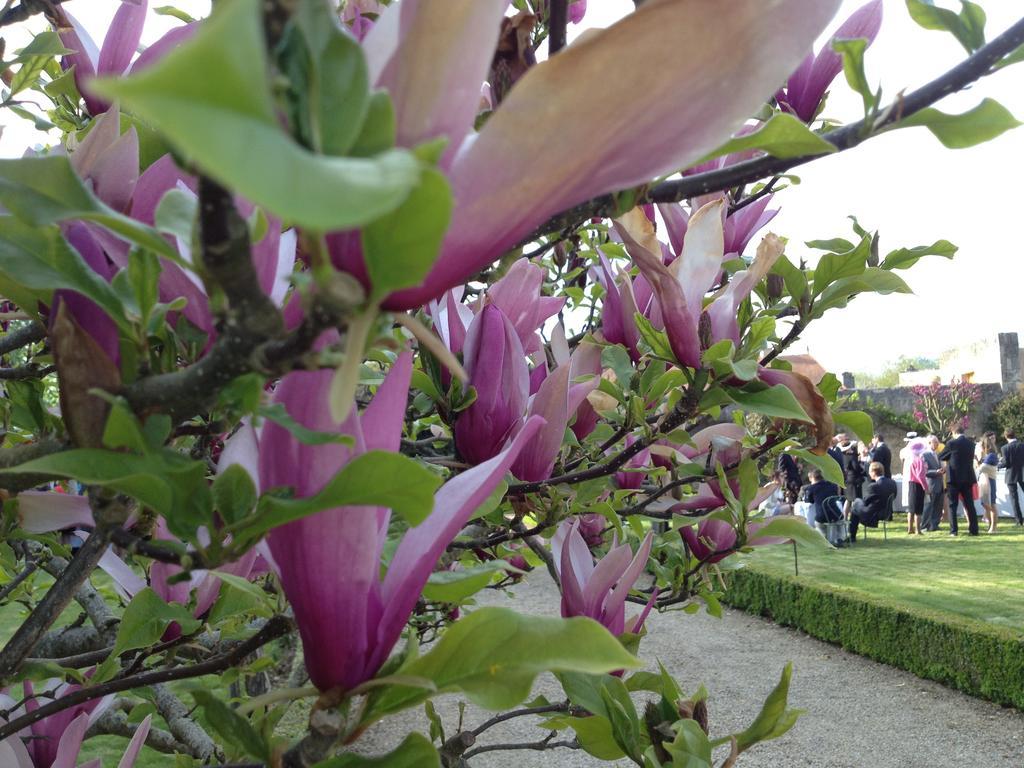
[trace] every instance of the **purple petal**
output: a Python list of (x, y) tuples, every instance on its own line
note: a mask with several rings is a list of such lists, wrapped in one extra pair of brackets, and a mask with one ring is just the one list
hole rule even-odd
[(17, 495), (19, 526), (29, 533), (40, 533), (63, 530), (81, 526), (92, 526), (94, 522), (87, 498), (82, 496), (52, 492), (25, 491)]
[(84, 739), (85, 733), (89, 726), (89, 715), (83, 712), (72, 721), (60, 736), (56, 751), (56, 755), (50, 768), (75, 768), (75, 764)]
[[(762, 105), (797, 64), (839, 5), (838, 0), (782, 0), (766, 15), (761, 0), (737, 0), (724, 15), (715, 3), (647, 3), (608, 29), (597, 31), (546, 61), (529, 69), (473, 141), (466, 141), (452, 164), (451, 182), (456, 205), (441, 255), (422, 286), (389, 297), (388, 308), (416, 307), (478, 271), (542, 223), (550, 215), (601, 194), (646, 183), (657, 176), (685, 167), (716, 147)], [(643, 60), (651, 76), (640, 85), (635, 72), (620, 62)]]
[(175, 28), (169, 31), (140, 54), (131, 66), (129, 71), (136, 73), (145, 69), (155, 63), (191, 37), (199, 27), (198, 23), (191, 23), (184, 26)]
[(546, 422), (534, 441), (521, 453), (513, 465), (512, 472), (518, 479), (530, 482), (544, 480), (550, 476), (561, 447), (569, 416), (568, 404), (570, 365), (566, 363), (561, 365), (546, 378), (533, 398), (528, 411), (531, 416), (541, 416)]
[(680, 203), (658, 204), (658, 209), (665, 223), (667, 232), (673, 253), (677, 256), (681, 254), (690, 216)]
[[(585, 615), (601, 622), (604, 607), (611, 589), (622, 576), (630, 564), (632, 553), (627, 544), (623, 544), (610, 550), (596, 565), (584, 586), (584, 595)], [(577, 532), (580, 542), (584, 542), (581, 535)], [(587, 551), (589, 558), (589, 547)]]
[(769, 233), (759, 245), (755, 259), (748, 269), (736, 273), (725, 288), (720, 291), (708, 307), (707, 312), (711, 323), (712, 343), (729, 338), (738, 346), (740, 342), (740, 334), (738, 324), (739, 305), (747, 298), (753, 289), (767, 274), (775, 262), (783, 253), (784, 245), (778, 237)]
[(625, 601), (634, 584), (646, 567), (653, 541), (653, 532), (648, 532), (632, 561), (631, 561), (604, 604), (604, 623), (614, 635), (620, 635), (624, 630), (624, 621)]
[(218, 473), (222, 472), (232, 465), (237, 464), (247, 471), (259, 492), (259, 447), (256, 431), (247, 417), (242, 422), (237, 431), (226, 440), (218, 460), (217, 469)]
[(690, 218), (681, 254), (669, 267), (669, 271), (681, 286), (686, 303), (695, 317), (700, 310), (705, 294), (713, 285), (721, 269), (724, 251), (723, 235), (724, 201), (716, 200), (701, 208)]
[(569, 3), (568, 10), (568, 17), (570, 22), (574, 24), (579, 24), (583, 19), (587, 10), (587, 0), (573, 0)]
[(149, 732), (153, 715), (150, 714), (145, 717), (136, 730), (129, 743), (122, 758), (118, 764), (118, 768), (133, 768), (136, 760), (144, 744)]
[[(394, 104), (396, 119), (396, 142), (398, 146), (411, 147), (441, 136), (449, 140), (441, 162), (442, 168), (447, 168), (473, 123), (479, 104), (481, 86), (487, 77), (498, 39), (500, 24), (509, 0), (419, 0), (414, 3), (407, 3), (400, 9), (402, 26), (401, 44), (380, 73), (375, 86), (388, 90)], [(370, 35), (365, 42), (368, 49), (377, 43), (376, 35)]]
[(454, 437), (460, 454), (469, 462), (476, 464), (495, 456), (502, 448), (522, 421), (526, 407), (529, 389), (529, 376), (522, 346), (513, 326), (496, 305), (486, 305), (470, 326), (464, 348), (464, 364), (471, 383), (477, 391), (477, 398), (472, 405), (460, 414), (455, 424)]
[(660, 256), (660, 245), (656, 239), (649, 221), (638, 209), (634, 209), (617, 220), (616, 227), (626, 246), (627, 251), (645, 277), (658, 301), (670, 345), (678, 361), (684, 365), (696, 368), (700, 367), (701, 348), (698, 332), (698, 317), (693, 314), (696, 310), (689, 307), (682, 286), (673, 273), (664, 265)]
[[(831, 40), (816, 56), (807, 78), (807, 83), (798, 101), (798, 114), (805, 122), (811, 120), (823, 96), (835, 78), (842, 69), (842, 56), (831, 48)], [(869, 45), (876, 37), (882, 23), (883, 7), (882, 0), (871, 0), (852, 14), (838, 29), (832, 40), (866, 38)]]
[(381, 450), (395, 452), (399, 449), (404, 421), (413, 365), (412, 353), (407, 350), (398, 356), (384, 381), (379, 387), (372, 401), (361, 416), (361, 425), (365, 440), (366, 450)]
[(441, 554), (476, 510), (498, 485), (519, 453), (534, 437), (543, 424), (542, 419), (530, 418), (509, 446), (496, 457), (449, 480), (436, 494), (434, 509), (428, 520), (406, 532), (396, 551), (383, 583), (382, 598), (384, 612), (376, 631), (376, 645), (370, 666), (377, 667), (386, 659), (399, 636)]
[(119, 76), (125, 72), (139, 45), (148, 7), (148, 0), (123, 0), (115, 15), (106, 35), (98, 60), (97, 74)]
[[(110, 576), (120, 594), (129, 598), (142, 590), (146, 585), (145, 581), (123, 560), (115, 554), (112, 548), (108, 548), (101, 557), (97, 566)], [(78, 534), (85, 538), (84, 531)]]
[(74, 77), (77, 88), (85, 99), (87, 108), (90, 114), (97, 115), (104, 111), (103, 103), (91, 98), (86, 92), (86, 82), (95, 75), (100, 51), (84, 27), (74, 16), (65, 12), (64, 15), (71, 26), (57, 31), (64, 47), (74, 52), (63, 57), (61, 62), (64, 69), (74, 68)]

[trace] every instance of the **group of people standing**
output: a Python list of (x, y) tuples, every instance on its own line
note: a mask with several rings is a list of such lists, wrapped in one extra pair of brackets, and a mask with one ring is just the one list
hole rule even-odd
[[(979, 535), (979, 523), (974, 500), (980, 501), (988, 533), (994, 533), (997, 527), (996, 487), (999, 468), (1004, 468), (1017, 525), (1024, 525), (1017, 489), (1024, 489), (1024, 446), (1011, 430), (1006, 432), (1007, 444), (999, 452), (994, 432), (986, 432), (978, 442), (965, 435), (962, 428), (956, 427), (949, 442), (943, 444), (935, 434), (922, 438), (910, 432), (898, 456), (902, 462), (903, 506), (908, 512), (908, 533), (916, 535), (938, 530), (941, 522), (948, 518), (950, 536), (959, 536), (958, 511), (962, 502), (968, 524), (968, 535)], [(893, 454), (881, 434), (876, 434), (870, 444), (852, 442), (844, 433), (834, 438), (829, 454), (841, 467), (845, 482), (843, 514), (849, 521), (849, 539), (842, 543), (854, 543), (859, 524), (875, 527), (882, 519), (889, 519), (898, 489), (892, 477)], [(841, 495), (837, 485), (826, 480), (818, 469), (810, 470), (808, 484), (803, 486), (798, 466), (792, 456), (782, 453), (778, 466), (778, 477), (785, 506), (792, 508), (798, 500), (810, 502), (820, 522), (832, 522), (824, 501)]]

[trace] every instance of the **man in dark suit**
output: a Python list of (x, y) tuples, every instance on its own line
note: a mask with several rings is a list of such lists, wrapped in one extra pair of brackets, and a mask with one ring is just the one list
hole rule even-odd
[(885, 442), (883, 435), (879, 433), (874, 436), (874, 440), (870, 452), (871, 461), (877, 462), (881, 464), (883, 468), (885, 477), (891, 478), (891, 465), (892, 457), (891, 450)]
[(926, 475), (928, 486), (924, 509), (920, 523), (920, 530), (925, 531), (937, 531), (943, 514), (944, 484), (945, 471), (938, 457), (939, 440), (937, 436), (929, 435), (927, 439), (928, 449), (922, 453), (922, 458), (926, 464)]
[(846, 437), (844, 434), (833, 436), (831, 447), (826, 452), (836, 461), (840, 468), (840, 469), (845, 471), (845, 466), (843, 452), (839, 445), (841, 441), (845, 441)]
[(963, 502), (968, 521), (969, 535), (978, 536), (977, 515), (973, 495), (973, 487), (977, 481), (974, 465), (975, 443), (963, 434), (963, 428), (955, 427), (952, 438), (938, 457), (942, 461), (947, 461), (949, 470), (950, 536), (958, 536), (957, 504), (959, 499)]
[(851, 544), (855, 543), (858, 525), (862, 524), (871, 527), (877, 527), (879, 521), (886, 517), (889, 511), (889, 499), (895, 497), (898, 491), (896, 484), (892, 479), (884, 476), (884, 468), (880, 462), (872, 462), (869, 467), (870, 481), (863, 499), (854, 499), (850, 511), (850, 521), (849, 528)]
[(1018, 526), (1024, 525), (1018, 491), (1018, 486), (1024, 489), (1024, 444), (1016, 439), (1015, 434), (1012, 430), (1006, 430), (1005, 435), (1008, 441), (1002, 450), (1002, 456), (999, 467), (1006, 469), (1005, 477)]
[(839, 497), (841, 492), (838, 485), (824, 479), (823, 474), (820, 469), (814, 468), (809, 471), (810, 484), (803, 490), (803, 501), (812, 504), (812, 517), (820, 531), (829, 539), (830, 543), (841, 545), (838, 541), (833, 541), (828, 530), (824, 524), (836, 522), (838, 518), (832, 518), (824, 503), (829, 497)]

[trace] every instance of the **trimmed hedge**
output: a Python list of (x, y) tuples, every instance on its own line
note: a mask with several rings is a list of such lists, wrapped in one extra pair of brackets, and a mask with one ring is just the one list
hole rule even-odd
[(969, 694), (1024, 710), (1024, 637), (1021, 633), (971, 620), (894, 605), (851, 590), (809, 584), (794, 577), (778, 576), (751, 568), (733, 571), (723, 602), (746, 611), (766, 616), (783, 625), (795, 627), (817, 638), (838, 645), (853, 652), (959, 689)]

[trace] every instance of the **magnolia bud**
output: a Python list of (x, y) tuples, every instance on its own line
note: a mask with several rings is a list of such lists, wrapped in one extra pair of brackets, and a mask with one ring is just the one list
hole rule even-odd
[(698, 334), (701, 351), (708, 349), (712, 344), (712, 326), (710, 317), (707, 311), (703, 311), (700, 316), (698, 326)]
[(784, 280), (782, 276), (777, 274), (768, 274), (766, 282), (767, 296), (770, 301), (776, 301), (782, 297), (784, 290)]

